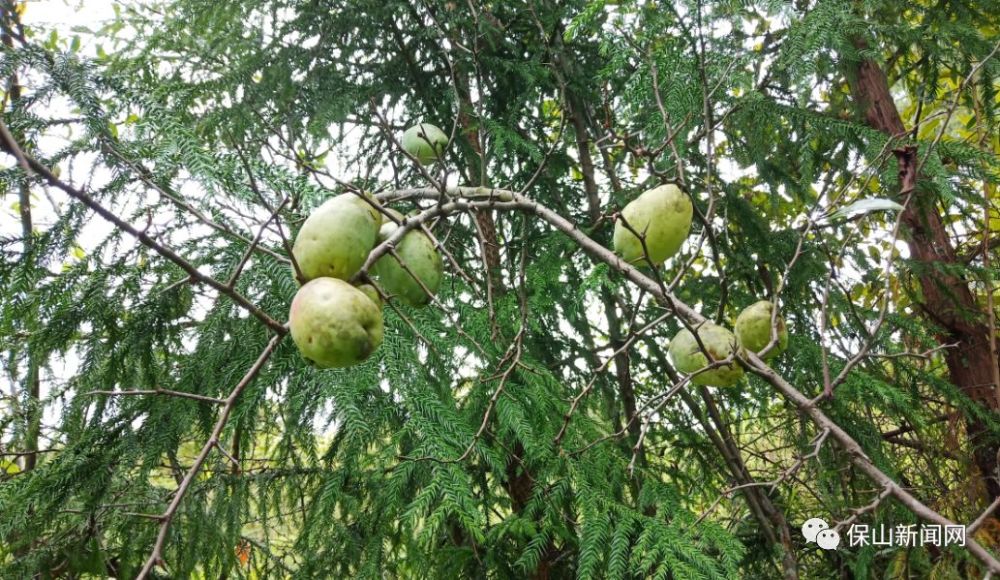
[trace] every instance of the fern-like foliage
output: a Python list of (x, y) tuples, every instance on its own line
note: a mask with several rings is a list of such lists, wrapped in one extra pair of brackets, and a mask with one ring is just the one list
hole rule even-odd
[[(705, 316), (730, 326), (743, 306), (779, 294), (792, 343), (771, 366), (809, 398), (846, 372), (824, 411), (882, 471), (947, 518), (971, 522), (986, 504), (975, 458), (1000, 438), (995, 412), (954, 383), (946, 365), (949, 331), (924, 306), (925, 281), (946, 274), (966, 284), (977, 307), (959, 315), (981, 322), (993, 306), (998, 149), (996, 3), (812, 2), (490, 2), (167, 0), (126, 7), (99, 31), (77, 31), (96, 54), (31, 23), (18, 33), (19, 12), (5, 12), (0, 78), (26, 87), (17, 97), (7, 88), (2, 119), (26, 153), (206, 276), (226, 284), (227, 293), (199, 282), (180, 266), (5, 157), (0, 172), (0, 352), (0, 577), (135, 577), (158, 544), (157, 577), (643, 578), (828, 577), (927, 577), (980, 571), (962, 549), (866, 548), (824, 552), (803, 540), (797, 528), (809, 516), (844, 522), (880, 494), (821, 429), (756, 375), (727, 390), (684, 385), (665, 354), (670, 338), (684, 326), (674, 313), (530, 212), (480, 210), (449, 215), (428, 225), (447, 252), (445, 281), (433, 305), (417, 309), (392, 301), (384, 308), (385, 342), (368, 361), (346, 370), (316, 370), (285, 339), (237, 398), (203, 465), (198, 458), (226, 400), (274, 335), (232, 297), (233, 292), (281, 322), (297, 289), (288, 246), (305, 217), (329, 196), (355, 188), (381, 193), (429, 186), (427, 177), (393, 145), (405, 127), (424, 119), (454, 135), (444, 163), (425, 169), (439, 182), (521, 191), (608, 247), (615, 213), (646, 187), (678, 180), (694, 200), (697, 217), (688, 244), (652, 275)], [(944, 216), (955, 258), (930, 264), (913, 259), (893, 237), (896, 213), (871, 213), (842, 220), (835, 211), (862, 198), (895, 198), (902, 185), (890, 150), (904, 142), (918, 147), (926, 209)], [(860, 61), (882, 66), (909, 134), (892, 137), (869, 126), (851, 93)], [(859, 516), (869, 525), (919, 523), (907, 506), (887, 500)], [(162, 517), (193, 464), (200, 467), (166, 527)], [(990, 524), (977, 537), (990, 550), (1000, 545), (1000, 527)], [(431, 201), (412, 198), (390, 204), (403, 212), (434, 207)], [(26, 232), (21, 199), (32, 206)]]

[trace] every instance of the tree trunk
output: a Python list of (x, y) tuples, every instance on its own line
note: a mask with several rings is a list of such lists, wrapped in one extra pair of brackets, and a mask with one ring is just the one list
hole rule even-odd
[[(488, 302), (491, 315), (491, 332), (495, 340), (499, 335), (499, 327), (494, 317), (493, 305), (496, 298), (508, 292), (503, 283), (499, 244), (495, 222), (491, 210), (482, 210), (474, 213), (484, 267)], [(470, 145), (472, 153), (467, 160), (473, 175), (480, 175), (480, 186), (489, 187), (489, 180), (485, 171), (487, 160), (481, 145), (480, 134), (472, 119), (473, 106), (468, 73), (458, 72), (455, 79), (459, 102), (457, 118), (460, 130)], [(510, 498), (513, 512), (519, 514), (523, 512), (531, 497), (535, 480), (531, 472), (523, 462), (526, 451), (521, 441), (515, 441), (510, 458), (507, 463), (504, 486)], [(551, 540), (546, 547), (535, 569), (529, 576), (536, 580), (547, 580), (553, 572), (553, 564), (559, 555)]]
[[(784, 580), (799, 580), (798, 565), (792, 541), (791, 530), (783, 513), (774, 503), (764, 487), (753, 485), (742, 490), (754, 515), (761, 524), (766, 538), (781, 554), (781, 563)], [(736, 440), (722, 416), (709, 390), (702, 386), (697, 389), (715, 429), (720, 442), (713, 441), (724, 456), (734, 478), (740, 486), (757, 483), (742, 459)], [(711, 435), (711, 425), (701, 419), (704, 430)], [(686, 401), (696, 416), (700, 417), (700, 413)]]
[[(903, 192), (912, 191), (912, 200), (901, 215), (911, 259), (921, 265), (919, 280), (923, 301), (920, 306), (928, 318), (943, 329), (938, 338), (941, 344), (957, 344), (956, 348), (947, 349), (945, 356), (950, 380), (974, 401), (993, 411), (998, 408), (993, 369), (997, 363), (991, 352), (989, 328), (981, 322), (986, 316), (978, 306), (966, 280), (948, 273), (950, 267), (958, 264), (956, 253), (937, 207), (937, 201), (932, 191), (918, 187), (919, 177), (916, 173), (917, 150), (909, 147), (896, 151), (899, 164)], [(893, 137), (900, 137), (907, 132), (890, 92), (886, 74), (877, 63), (866, 59), (856, 64), (851, 84), (852, 96), (869, 126)], [(965, 429), (990, 502), (1000, 496), (1000, 486), (997, 475), (997, 440), (990, 435), (984, 422), (968, 415)], [(860, 49), (867, 49), (867, 43), (860, 39), (855, 45)]]
[[(32, 351), (31, 340), (24, 342), (26, 352), (27, 366), (25, 378), (25, 391), (28, 404), (24, 411), (27, 421), (24, 446), (22, 471), (31, 471), (36, 467), (38, 446), (41, 427), (40, 390), (40, 364)], [(20, 181), (18, 203), (22, 234), (23, 254), (26, 266), (31, 263), (33, 251), (33, 221), (31, 211), (30, 189), (27, 183), (27, 176)], [(0, 39), (6, 50), (14, 50), (13, 38), (20, 25), (19, 13), (14, 9), (13, 2), (5, 2), (0, 8)], [(21, 86), (16, 72), (9, 80), (9, 99), (12, 110), (18, 109), (21, 100)], [(33, 314), (25, 321), (25, 328), (29, 333), (35, 330), (36, 318)], [(15, 139), (21, 142), (26, 141), (16, 129), (12, 129)]]

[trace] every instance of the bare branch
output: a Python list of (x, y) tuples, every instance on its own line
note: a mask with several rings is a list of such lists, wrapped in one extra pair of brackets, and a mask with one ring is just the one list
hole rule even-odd
[(25, 153), (13, 139), (8, 139), (9, 134), (4, 123), (0, 119), (0, 135), (4, 142), (4, 149), (16, 156), (23, 157), (32, 169), (48, 183), (81, 202), (103, 218), (112, 223), (118, 228), (136, 238), (142, 243), (177, 265), (194, 279), (211, 287), (228, 296), (241, 307), (260, 320), (272, 330), (281, 335), (288, 331), (281, 323), (271, 317), (245, 297), (223, 283), (201, 272), (189, 262), (165, 245), (161, 244), (145, 233), (117, 216), (86, 193), (63, 182), (46, 167)]
[(209, 438), (188, 470), (167, 508), (161, 516), (159, 532), (151, 554), (138, 575), (137, 580), (148, 578), (154, 566), (162, 563), (162, 555), (171, 523), (176, 514), (180, 504), (213, 448), (219, 448), (219, 438), (240, 395), (244, 390), (260, 372), (281, 341), (285, 333), (274, 335), (255, 362), (227, 397)]
[(90, 391), (82, 395), (129, 396), (154, 395), (161, 395), (185, 398), (216, 404), (224, 404), (226, 400), (197, 394), (158, 388), (147, 390), (134, 390), (118, 391), (106, 390)]

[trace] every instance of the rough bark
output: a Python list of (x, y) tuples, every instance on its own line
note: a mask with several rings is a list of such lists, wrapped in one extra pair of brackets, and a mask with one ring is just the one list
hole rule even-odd
[[(901, 216), (911, 259), (919, 265), (919, 281), (922, 298), (920, 306), (927, 317), (942, 329), (938, 336), (941, 345), (957, 343), (957, 347), (946, 350), (945, 357), (951, 381), (973, 400), (992, 411), (998, 408), (992, 369), (996, 363), (991, 352), (988, 326), (982, 323), (986, 316), (978, 306), (967, 281), (947, 272), (959, 261), (944, 224), (933, 192), (920, 187), (920, 177), (917, 173), (917, 149), (906, 147), (895, 151), (899, 165), (902, 196), (912, 192), (912, 198)], [(876, 62), (865, 59), (855, 65), (850, 89), (854, 100), (868, 125), (890, 136), (897, 137), (905, 135), (907, 131), (891, 94), (886, 74)], [(974, 459), (990, 501), (1000, 496), (1000, 485), (997, 474), (997, 440), (990, 435), (984, 422), (974, 417), (966, 417), (966, 428)], [(867, 48), (865, 41), (857, 41), (858, 48)]]

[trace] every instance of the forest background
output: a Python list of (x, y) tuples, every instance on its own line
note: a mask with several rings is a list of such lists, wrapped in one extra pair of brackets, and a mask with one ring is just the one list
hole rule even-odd
[[(0, 2), (2, 109), (0, 175), (0, 578), (32, 577), (957, 578), (1000, 573), (999, 376), (996, 325), (1000, 2), (512, 0), (269, 0), (102, 2)], [(305, 217), (332, 194), (368, 191), (437, 239), (447, 278), (432, 304), (420, 309), (389, 299), (384, 307), (385, 341), (364, 364), (341, 370), (316, 370), (301, 358), (283, 326), (298, 285), (288, 249)], [(748, 353), (743, 380), (728, 388), (697, 386), (675, 370), (666, 349), (678, 330), (711, 321), (731, 327), (740, 310), (761, 299), (776, 303), (791, 333), (788, 351), (766, 362)], [(694, 228), (678, 255), (655, 268), (625, 264), (609, 250), (617, 213), (642, 191), (667, 182), (680, 185), (695, 206)], [(856, 546), (824, 551), (803, 538), (798, 526), (816, 516), (835, 526), (967, 525), (966, 546)], [(422, 120), (442, 127), (452, 140), (441, 163), (420, 167), (398, 147), (402, 130)]]

